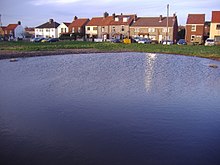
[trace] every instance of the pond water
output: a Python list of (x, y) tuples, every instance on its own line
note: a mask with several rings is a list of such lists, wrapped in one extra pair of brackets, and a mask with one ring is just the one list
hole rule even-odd
[(69, 165), (154, 165), (175, 164), (182, 165), (220, 165), (220, 68), (210, 68), (208, 64), (215, 64), (220, 66), (220, 62), (199, 58), (171, 55), (144, 53), (110, 53), (108, 54), (85, 54), (27, 58), (22, 58), (15, 62), (0, 60), (0, 164), (58, 165), (62, 164)]

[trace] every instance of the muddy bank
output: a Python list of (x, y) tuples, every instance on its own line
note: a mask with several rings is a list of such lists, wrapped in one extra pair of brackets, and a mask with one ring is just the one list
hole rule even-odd
[[(125, 50), (119, 51), (108, 51), (93, 49), (58, 49), (60, 50), (44, 51), (18, 51), (4, 50), (0, 50), (0, 60), (3, 59), (19, 58), (24, 57), (29, 57), (46, 56), (58, 55), (71, 54), (80, 54), (97, 53), (110, 53), (125, 52), (129, 52), (128, 50), (126, 51)], [(220, 57), (202, 57), (198, 56), (196, 57), (204, 58), (208, 58), (214, 60), (220, 61)], [(180, 55), (182, 54), (178, 54), (176, 55)], [(162, 53), (165, 54), (167, 53)], [(169, 52), (168, 54), (170, 54)], [(182, 55), (184, 55), (183, 53)]]

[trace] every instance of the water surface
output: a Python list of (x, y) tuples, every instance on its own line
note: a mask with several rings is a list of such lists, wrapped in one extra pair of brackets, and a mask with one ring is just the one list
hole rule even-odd
[(220, 66), (220, 62), (199, 58), (171, 55), (143, 53), (120, 53), (110, 54), (86, 54), (28, 58), (23, 58), (13, 63), (6, 60), (0, 60), (0, 164), (16, 164), (47, 165), (51, 164), (98, 165), (159, 165), (170, 164), (187, 165), (220, 165), (219, 155), (220, 151), (220, 69), (207, 67), (211, 63)]

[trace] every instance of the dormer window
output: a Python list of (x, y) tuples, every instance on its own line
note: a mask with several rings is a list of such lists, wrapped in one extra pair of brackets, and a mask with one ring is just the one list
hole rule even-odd
[(115, 17), (115, 21), (119, 21), (119, 17)]
[(123, 22), (128, 22), (129, 18), (130, 17), (123, 17)]

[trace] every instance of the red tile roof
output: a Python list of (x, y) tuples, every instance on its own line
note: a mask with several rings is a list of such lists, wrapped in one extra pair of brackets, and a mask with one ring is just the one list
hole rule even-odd
[(220, 23), (220, 11), (212, 11), (212, 23)]
[[(136, 23), (133, 23), (132, 27), (166, 27), (167, 25), (167, 17), (140, 17), (134, 22)], [(175, 19), (173, 18), (175, 17), (168, 17), (168, 25), (169, 27), (173, 27)]]
[(86, 26), (101, 26), (103, 18), (104, 17), (95, 17), (91, 19)]
[(88, 18), (83, 19), (85, 18), (81, 19), (77, 19), (72, 22), (69, 26), (72, 27), (81, 27), (86, 25), (89, 20)]
[(9, 24), (6, 28), (6, 30), (13, 30), (19, 25), (17, 24)]
[(185, 24), (204, 24), (205, 22), (205, 14), (188, 14), (187, 23)]

